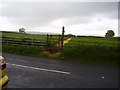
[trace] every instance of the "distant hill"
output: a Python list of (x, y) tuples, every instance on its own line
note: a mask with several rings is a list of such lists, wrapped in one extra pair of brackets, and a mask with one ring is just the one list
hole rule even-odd
[(19, 32), (9, 31), (0, 31), (0, 33), (10, 33), (21, 34)]
[(45, 34), (44, 35), (50, 34), (57, 35), (60, 33), (58, 33), (46, 32), (35, 32), (29, 31), (26, 33), (31, 34), (43, 34), (41, 35)]

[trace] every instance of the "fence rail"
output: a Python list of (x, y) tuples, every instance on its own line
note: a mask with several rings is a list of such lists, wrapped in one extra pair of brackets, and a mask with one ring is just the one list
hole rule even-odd
[(4, 36), (0, 37), (0, 43), (2, 43), (4, 45), (11, 45), (20, 46), (18, 45), (23, 46), (42, 46), (47, 48), (52, 47), (54, 46), (52, 45), (55, 45), (61, 41), (61, 35), (55, 35), (57, 36), (53, 35), (45, 35), (47, 36), (43, 38), (43, 37), (38, 38), (28, 37), (23, 37), (19, 36), (21, 37), (9, 36)]
[[(64, 35), (52, 35), (46, 34), (48, 35), (40, 36), (36, 35), (38, 36), (32, 36), (30, 35), (27, 37), (23, 35), (12, 35), (14, 36), (7, 35), (9, 36), (5, 35), (1, 37), (0, 38), (0, 43), (2, 43), (2, 45), (7, 45), (22, 46), (40, 46), (46, 48), (44, 49), (51, 52), (63, 50), (62, 43), (59, 42), (63, 42), (64, 39), (67, 38), (67, 37), (64, 38)], [(56, 44), (60, 44), (60, 45), (56, 46)], [(61, 44), (61, 47), (60, 46)]]
[(46, 38), (38, 38), (26, 37), (20, 37), (8, 36), (2, 36), (2, 39), (8, 38), (6, 39), (10, 38), (15, 39), (35, 39), (38, 40), (36, 39), (41, 40), (46, 40)]
[[(24, 38), (20, 39), (19, 37), (14, 38), (16, 37), (12, 38), (14, 37), (4, 37), (0, 38), (1, 39), (0, 42), (1, 43), (4, 45), (11, 45), (20, 46), (18, 45), (23, 46), (46, 46), (47, 45), (46, 41), (36, 41), (35, 42), (36, 38), (30, 38), (32, 39), (28, 38)], [(27, 41), (27, 39), (28, 39), (28, 40)], [(35, 40), (34, 41), (34, 39), (35, 39)]]

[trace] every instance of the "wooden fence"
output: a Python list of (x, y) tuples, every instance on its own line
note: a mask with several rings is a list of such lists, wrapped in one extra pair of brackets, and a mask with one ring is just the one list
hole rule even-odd
[[(2, 40), (0, 40), (2, 43), (2, 45), (7, 45), (22, 46), (38, 46), (43, 47), (47, 50), (53, 52), (57, 52), (61, 50), (62, 50), (63, 46), (62, 48), (60, 41), (61, 43), (63, 39), (64, 40), (62, 35), (51, 35), (47, 34), (46, 37), (42, 38), (40, 36), (40, 38), (26, 37), (22, 37), (8, 36), (10, 37), (6, 36), (2, 36), (2, 38), (0, 38)], [(59, 45), (56, 45), (57, 44)]]
[[(46, 48), (46, 50), (48, 50), (52, 52), (53, 50), (53, 52), (56, 51), (54, 52), (58, 51), (63, 50), (63, 46), (64, 34), (65, 30), (63, 29), (65, 28), (63, 25), (62, 30), (62, 35), (51, 35), (47, 34), (45, 38), (40, 38), (42, 37), (38, 38), (29, 37), (25, 37), (19, 36), (21, 37), (9, 36), (10, 37), (6, 36), (2, 36), (2, 38), (0, 38), (1, 39), (0, 42), (2, 42), (3, 45), (8, 45), (23, 46), (42, 46)], [(17, 34), (16, 32), (15, 34)], [(21, 35), (23, 35), (22, 33)]]
[(40, 38), (35, 38), (21, 37), (23, 38), (18, 37), (14, 37), (10, 36), (12, 37), (4, 37), (0, 38), (2, 39), (2, 44), (5, 45), (12, 45), (19, 46), (17, 45), (22, 46), (46, 46), (47, 45), (45, 39), (46, 38), (41, 38), (39, 39), (44, 39), (44, 41), (39, 41), (38, 39)]

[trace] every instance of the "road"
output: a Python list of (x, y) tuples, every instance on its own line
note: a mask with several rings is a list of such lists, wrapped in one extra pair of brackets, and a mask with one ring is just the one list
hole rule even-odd
[(117, 88), (118, 86), (118, 68), (116, 67), (101, 65), (93, 64), (68, 61), (59, 60), (51, 59), (36, 57), (20, 55), (16, 55), (12, 54), (3, 53), (3, 55), (6, 59), (7, 63), (7, 73), (9, 77), (8, 89), (9, 88)]

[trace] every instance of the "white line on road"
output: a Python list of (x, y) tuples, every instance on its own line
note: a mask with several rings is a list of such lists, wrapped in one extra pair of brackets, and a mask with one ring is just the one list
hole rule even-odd
[(72, 74), (70, 72), (66, 72), (57, 70), (49, 69), (40, 68), (27, 66), (15, 64), (8, 63), (6, 64), (11, 65), (19, 67), (28, 68), (38, 70), (46, 71), (59, 73), (66, 74)]

